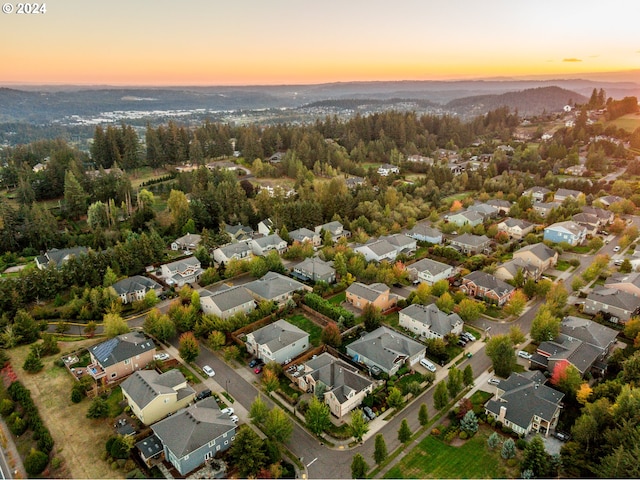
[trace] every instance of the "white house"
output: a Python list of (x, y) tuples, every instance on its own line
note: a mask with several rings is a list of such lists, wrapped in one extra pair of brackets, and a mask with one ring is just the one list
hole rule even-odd
[(215, 249), (213, 253), (214, 260), (219, 264), (226, 263), (233, 259), (242, 260), (250, 260), (252, 257), (252, 249), (248, 242), (240, 242), (238, 243), (232, 243)]
[(445, 280), (453, 276), (454, 268), (450, 265), (427, 258), (425, 258), (407, 266), (407, 270), (411, 273), (413, 277), (422, 282), (432, 285), (440, 280)]
[(426, 305), (412, 304), (399, 312), (399, 325), (411, 332), (426, 338), (437, 338), (442, 339), (448, 334), (458, 334), (462, 333), (463, 327), (463, 322), (459, 315), (455, 313), (447, 314), (443, 312), (434, 304)]
[(377, 173), (382, 176), (388, 176), (391, 174), (398, 174), (400, 171), (399, 167), (396, 166), (391, 164), (384, 164), (377, 168)]
[(162, 265), (162, 274), (167, 284), (182, 287), (184, 284), (197, 282), (203, 272), (200, 261), (195, 257), (192, 257)]
[(266, 363), (273, 361), (281, 364), (296, 357), (306, 350), (309, 346), (309, 334), (296, 326), (281, 319), (274, 322), (248, 334), (245, 341), (248, 352), (253, 355), (261, 359)]
[(226, 319), (241, 312), (245, 313), (249, 313), (255, 309), (255, 303), (254, 299), (247, 289), (242, 286), (232, 286), (222, 285), (217, 291), (211, 292), (205, 289), (200, 295), (200, 303), (202, 311), (206, 314), (211, 314), (221, 318)]
[(274, 249), (279, 255), (286, 251), (287, 247), (287, 243), (277, 234), (272, 234), (264, 237), (253, 239), (249, 242), (254, 255), (263, 256)]

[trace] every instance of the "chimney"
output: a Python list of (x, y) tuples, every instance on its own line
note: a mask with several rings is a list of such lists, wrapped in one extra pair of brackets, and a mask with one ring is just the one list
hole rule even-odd
[(500, 406), (500, 410), (498, 418), (498, 421), (504, 423), (505, 418), (507, 409), (505, 406)]

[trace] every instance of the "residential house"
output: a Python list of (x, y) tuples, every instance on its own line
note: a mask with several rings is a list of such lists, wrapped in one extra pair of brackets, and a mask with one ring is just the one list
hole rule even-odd
[(272, 251), (276, 251), (279, 255), (285, 252), (287, 248), (287, 242), (282, 239), (278, 234), (272, 234), (267, 236), (253, 239), (249, 242), (252, 249), (253, 254), (259, 256), (263, 256)]
[(190, 233), (174, 240), (171, 244), (171, 249), (174, 251), (186, 251), (193, 252), (198, 246), (201, 241), (201, 235), (197, 234), (192, 234)]
[(398, 255), (402, 254), (407, 255), (411, 255), (416, 252), (417, 246), (417, 241), (414, 239), (404, 234), (394, 234), (386, 236), (379, 238), (386, 240), (395, 247)]
[(171, 463), (182, 476), (186, 476), (190, 472), (212, 459), (219, 453), (228, 449), (235, 438), (236, 430), (236, 425), (228, 414), (221, 411), (213, 397), (209, 397), (193, 404), (189, 407), (155, 424), (151, 428), (155, 435), (162, 443), (165, 459)]
[(595, 215), (587, 213), (579, 213), (572, 216), (572, 221), (583, 227), (586, 229), (586, 234), (591, 236), (596, 235), (600, 227), (600, 219)]
[(489, 248), (491, 241), (487, 236), (483, 235), (478, 236), (469, 233), (465, 233), (450, 240), (450, 245), (458, 248), (464, 253), (468, 255), (473, 255), (484, 252)]
[(260, 278), (244, 285), (244, 286), (258, 302), (263, 301), (273, 301), (279, 304), (283, 304), (292, 298), (295, 291), (311, 291), (311, 288), (291, 278), (275, 272), (269, 272)]
[(450, 265), (427, 258), (425, 258), (407, 266), (407, 269), (413, 279), (416, 279), (429, 285), (432, 285), (440, 280), (445, 280), (453, 276), (454, 268)]
[(347, 346), (347, 353), (354, 361), (365, 364), (370, 368), (377, 367), (388, 375), (393, 375), (404, 365), (413, 366), (425, 357), (426, 347), (422, 344), (385, 326), (382, 326), (366, 334)]
[(468, 207), (467, 211), (473, 211), (478, 213), (482, 215), (483, 219), (488, 218), (494, 218), (498, 216), (499, 210), (498, 208), (488, 204), (489, 203), (476, 203)]
[(553, 201), (555, 202), (539, 203), (533, 204), (533, 209), (543, 218), (547, 216), (554, 209), (556, 209), (561, 206), (561, 203)]
[(573, 246), (579, 245), (586, 239), (587, 229), (573, 221), (565, 221), (561, 222), (558, 222), (549, 226), (544, 229), (544, 239), (555, 243), (565, 242)]
[(518, 258), (523, 260), (527, 263), (536, 266), (541, 273), (555, 266), (558, 260), (558, 252), (543, 243), (538, 243), (536, 244), (528, 245), (521, 248), (513, 253), (513, 257), (514, 259)]
[(44, 270), (50, 263), (59, 268), (71, 258), (87, 253), (88, 249), (85, 247), (72, 247), (74, 248), (58, 249), (54, 248), (49, 250), (43, 255), (37, 256), (35, 260), (37, 268)]
[(162, 265), (161, 272), (167, 284), (181, 287), (186, 284), (197, 282), (203, 272), (200, 261), (195, 257), (191, 257)]
[(231, 243), (221, 247), (216, 248), (213, 253), (214, 260), (219, 264), (226, 264), (233, 259), (240, 260), (250, 260), (252, 257), (252, 250), (251, 245), (247, 242), (243, 241), (238, 243)]
[(273, 164), (277, 164), (281, 163), (282, 159), (284, 156), (286, 152), (275, 152), (270, 158), (269, 156), (268, 162)]
[(250, 354), (262, 359), (266, 363), (272, 361), (283, 364), (298, 356), (309, 347), (309, 334), (296, 326), (281, 319), (259, 329), (247, 334), (245, 342), (247, 350)]
[(337, 221), (334, 221), (315, 227), (315, 233), (322, 235), (322, 230), (327, 231), (330, 233), (332, 241), (336, 242), (343, 238), (348, 238), (351, 236), (351, 232), (345, 229), (341, 223)]
[(351, 176), (347, 178), (346, 178), (345, 182), (347, 187), (350, 189), (354, 189), (359, 186), (361, 186), (365, 184), (365, 179), (361, 177), (355, 176)]
[(399, 312), (399, 325), (411, 332), (413, 334), (417, 334), (428, 339), (433, 338), (444, 339), (445, 335), (452, 334), (459, 335), (463, 329), (463, 321), (457, 313), (453, 313), (447, 314), (443, 312), (434, 304), (424, 305), (416, 304), (412, 304)]
[(366, 285), (358, 282), (355, 282), (346, 289), (346, 301), (355, 307), (360, 310), (364, 309), (368, 304), (372, 304), (385, 312), (397, 304), (397, 296), (390, 293), (390, 289), (387, 285), (380, 283), (374, 283), (370, 285)]
[(589, 206), (585, 206), (582, 208), (582, 212), (588, 214), (595, 215), (598, 219), (599, 226), (606, 226), (614, 221), (614, 213), (610, 211), (600, 208)]
[(354, 252), (363, 254), (365, 258), (368, 262), (373, 261), (379, 262), (383, 260), (394, 261), (398, 253), (397, 248), (385, 239), (371, 239), (364, 244), (354, 247)]
[(441, 244), (443, 239), (442, 234), (439, 230), (430, 226), (428, 222), (423, 222), (417, 224), (410, 230), (406, 234), (406, 235), (419, 241), (426, 242), (433, 244)]
[(124, 397), (132, 411), (144, 425), (150, 425), (167, 416), (187, 406), (194, 400), (196, 392), (192, 387), (188, 385), (185, 376), (177, 369), (173, 369), (161, 374), (154, 370), (147, 370), (137, 371), (122, 382), (120, 386)]
[(613, 204), (621, 201), (624, 200), (622, 197), (613, 195), (608, 195), (606, 196), (600, 197), (595, 200), (599, 202), (607, 208), (608, 208)]
[(303, 281), (311, 281), (315, 282), (322, 281), (332, 285), (336, 280), (336, 272), (333, 266), (333, 262), (326, 262), (317, 257), (312, 257), (304, 260), (293, 267), (292, 275)]
[(297, 241), (301, 243), (307, 242), (311, 242), (314, 247), (317, 247), (321, 245), (322, 241), (320, 234), (306, 228), (302, 228), (291, 231), (289, 235), (292, 242)]
[(498, 213), (502, 215), (509, 215), (512, 203), (506, 200), (498, 199), (491, 199), (485, 203), (490, 206), (494, 207), (498, 209)]
[(258, 229), (258, 233), (264, 235), (262, 236), (266, 236), (270, 234), (275, 232), (275, 226), (273, 221), (269, 218), (266, 219), (261, 221), (259, 221), (257, 229)]
[(401, 173), (399, 167), (391, 164), (384, 164), (377, 168), (377, 173), (382, 176), (388, 176), (392, 174), (397, 174)]
[(519, 219), (511, 218), (507, 218), (501, 222), (497, 224), (498, 231), (502, 231), (508, 234), (510, 238), (517, 239), (521, 239), (533, 231), (535, 227), (534, 223)]
[(575, 165), (568, 167), (564, 170), (565, 174), (576, 176), (583, 176), (587, 171), (587, 169), (585, 165), (579, 164), (580, 165)]
[(112, 286), (116, 293), (120, 297), (122, 304), (134, 303), (132, 302), (143, 300), (149, 291), (155, 291), (156, 295), (160, 295), (162, 291), (162, 286), (150, 278), (139, 275), (135, 275), (121, 280), (113, 284)]
[(582, 192), (576, 190), (560, 188), (554, 193), (554, 201), (561, 203), (568, 198), (573, 198), (571, 199), (577, 200), (579, 196)]
[(316, 387), (320, 382), (324, 387), (323, 398), (331, 413), (337, 418), (341, 418), (352, 410), (359, 407), (363, 399), (373, 390), (374, 382), (370, 379), (360, 374), (355, 367), (325, 352), (315, 358), (309, 360), (303, 365), (304, 369), (298, 379), (298, 385), (301, 390), (315, 392)]
[(513, 373), (496, 387), (496, 395), (485, 404), (486, 415), (492, 417), (518, 434), (527, 435), (533, 432), (537, 432), (547, 436), (557, 425), (562, 405), (563, 393), (544, 385), (546, 379), (540, 371), (530, 371), (522, 373)]
[(95, 379), (105, 382), (117, 381), (138, 370), (144, 369), (153, 359), (155, 352), (155, 343), (141, 332), (129, 332), (104, 341), (88, 349), (90, 356), (90, 363), (87, 368), (87, 372)]
[(476, 211), (464, 210), (453, 214), (451, 214), (447, 217), (445, 217), (449, 222), (454, 224), (458, 226), (470, 225), (473, 227), (483, 223), (484, 217), (482, 214)]
[(584, 312), (594, 315), (600, 313), (606, 319), (614, 323), (626, 323), (631, 317), (640, 315), (640, 297), (631, 294), (625, 291), (606, 287), (600, 287), (595, 289), (586, 297), (584, 305)]
[(544, 202), (546, 196), (550, 194), (552, 191), (544, 187), (540, 187), (536, 186), (529, 189), (523, 192), (523, 196), (527, 196), (531, 197), (534, 203), (539, 203)]
[(161, 462), (163, 450), (162, 442), (154, 435), (150, 436), (145, 438), (136, 443), (135, 446), (143, 462), (150, 468)]
[(221, 318), (226, 319), (241, 312), (246, 313), (252, 312), (255, 308), (255, 302), (253, 297), (245, 287), (239, 285), (233, 286), (223, 285), (214, 291), (203, 290), (200, 295), (200, 305), (203, 313), (214, 315)]
[(633, 295), (640, 297), (640, 273), (636, 272), (629, 273), (616, 273), (606, 279), (605, 286), (608, 288), (621, 290)]
[(251, 227), (238, 224), (234, 226), (225, 223), (225, 231), (231, 238), (232, 242), (248, 241), (254, 237), (254, 231)]
[(502, 306), (509, 301), (515, 289), (510, 285), (490, 274), (480, 271), (474, 271), (462, 278), (462, 284), (460, 288), (463, 292), (471, 296), (481, 298), (486, 302)]
[(521, 270), (524, 279), (529, 279), (538, 280), (541, 274), (540, 270), (535, 265), (531, 264), (520, 258), (513, 258), (500, 265), (498, 265), (494, 273), (495, 277), (503, 281), (514, 280), (518, 274)]
[(531, 360), (531, 366), (546, 369), (552, 373), (558, 363), (568, 363), (572, 365), (583, 375), (590, 370), (599, 374), (603, 374), (607, 366), (605, 362), (611, 348), (616, 341), (617, 331), (593, 321), (571, 316), (562, 319), (559, 337), (555, 339), (541, 343)]

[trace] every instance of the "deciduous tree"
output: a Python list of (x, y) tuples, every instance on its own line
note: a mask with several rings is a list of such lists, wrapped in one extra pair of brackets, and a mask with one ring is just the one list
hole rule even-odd
[(383, 434), (377, 434), (375, 438), (374, 461), (375, 459), (376, 464), (380, 465), (387, 457), (387, 449), (385, 440)]
[(197, 340), (192, 332), (185, 332), (180, 336), (179, 343), (179, 352), (184, 361), (188, 363), (195, 361), (199, 354), (199, 345)]
[(305, 420), (308, 428), (315, 434), (319, 436), (323, 433), (325, 429), (329, 427), (331, 423), (329, 407), (315, 396), (313, 396), (309, 402), (307, 411), (305, 413)]
[(516, 364), (516, 359), (515, 352), (512, 345), (511, 340), (508, 335), (496, 335), (489, 340), (486, 345), (486, 354), (491, 358), (495, 373), (500, 376), (505, 378), (509, 376), (513, 370)]

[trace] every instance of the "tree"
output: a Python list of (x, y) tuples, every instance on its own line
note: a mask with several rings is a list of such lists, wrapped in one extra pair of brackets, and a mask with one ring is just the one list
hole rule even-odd
[(509, 302), (505, 305), (504, 310), (507, 315), (519, 316), (523, 312), (527, 302), (527, 297), (521, 289), (516, 289), (513, 293)]
[(501, 451), (501, 457), (504, 459), (509, 459), (514, 457), (516, 453), (516, 446), (514, 441), (510, 438), (508, 438), (503, 444)]
[(556, 282), (558, 283), (553, 283), (550, 289), (546, 295), (546, 305), (554, 316), (562, 316), (563, 311), (566, 306), (569, 295), (562, 282)]
[(553, 315), (552, 310), (545, 305), (539, 309), (531, 325), (531, 337), (535, 342), (540, 343), (553, 340), (558, 336), (560, 332), (561, 320)]
[(113, 270), (110, 266), (108, 266), (103, 278), (103, 286), (105, 287), (109, 287), (113, 285), (113, 284), (117, 282), (117, 276)]
[(485, 310), (485, 304), (472, 299), (464, 298), (459, 304), (456, 310), (459, 316), (466, 322), (470, 322), (478, 319)]
[(290, 438), (293, 432), (293, 424), (284, 411), (279, 407), (275, 407), (274, 409), (270, 410), (264, 423), (263, 430), (265, 434), (272, 440), (278, 443), (286, 443)]
[(351, 466), (352, 478), (355, 479), (362, 479), (366, 478), (366, 474), (369, 468), (369, 467), (362, 455), (358, 453), (353, 458)]
[(184, 361), (188, 363), (195, 361), (199, 354), (199, 345), (197, 340), (192, 332), (185, 332), (180, 336), (179, 341), (179, 352)]
[(500, 441), (500, 437), (497, 432), (494, 432), (488, 437), (487, 442), (488, 447), (492, 449), (496, 448), (499, 444), (501, 440)]
[(338, 325), (334, 322), (329, 322), (324, 328), (322, 332), (321, 340), (322, 342), (331, 346), (337, 348), (341, 345), (342, 339)]
[(387, 399), (387, 403), (390, 408), (394, 408), (398, 410), (401, 409), (404, 404), (404, 399), (402, 393), (399, 389), (395, 387), (390, 387)]
[(517, 345), (525, 341), (526, 338), (524, 334), (518, 325), (513, 325), (512, 327), (511, 325), (509, 332), (509, 336), (513, 345)]
[(437, 410), (441, 410), (447, 405), (449, 397), (448, 396), (448, 392), (447, 388), (446, 383), (442, 381), (438, 383), (434, 392), (434, 406)]
[(363, 411), (360, 409), (355, 409), (352, 411), (351, 420), (349, 426), (349, 430), (356, 441), (360, 442), (369, 429), (369, 425), (365, 419)]
[(162, 314), (158, 309), (154, 309), (147, 313), (143, 326), (144, 331), (156, 338), (161, 342), (165, 343), (176, 335), (176, 327), (174, 323), (167, 314)]
[(267, 456), (263, 449), (263, 442), (257, 434), (248, 426), (243, 426), (238, 430), (229, 450), (229, 454), (232, 459), (239, 470), (241, 477), (245, 478), (254, 477), (262, 468), (266, 466), (268, 461)]
[(435, 302), (437, 307), (442, 311), (446, 313), (451, 313), (455, 306), (455, 302), (452, 296), (448, 292), (444, 292)]
[(398, 431), (398, 438), (400, 442), (405, 443), (409, 441), (411, 437), (411, 432), (410, 428), (406, 419), (403, 419), (403, 420), (400, 427)]
[(473, 410), (469, 410), (464, 416), (461, 420), (460, 423), (461, 430), (465, 431), (469, 436), (473, 435), (477, 432), (479, 427), (478, 420)]
[(115, 313), (108, 313), (103, 316), (103, 324), (104, 334), (109, 338), (113, 338), (124, 333), (128, 333), (130, 329), (127, 323), (119, 314)]
[(177, 190), (171, 190), (167, 203), (167, 208), (171, 215), (176, 232), (180, 232), (182, 228), (190, 218), (190, 209), (188, 200), (184, 192)]
[[(13, 334), (17, 343), (31, 344), (39, 338), (40, 329), (37, 323), (29, 313), (22, 309), (19, 309), (16, 314), (13, 321)], [(7, 325), (8, 328), (11, 325)]]
[(429, 420), (428, 408), (426, 404), (422, 403), (419, 410), (418, 415), (419, 422), (421, 426), (425, 426), (428, 424)]
[(323, 433), (325, 429), (329, 427), (331, 423), (329, 407), (315, 396), (313, 396), (309, 402), (307, 411), (305, 413), (305, 420), (308, 428), (315, 434), (319, 436)]
[(31, 373), (36, 373), (42, 370), (44, 366), (39, 353), (39, 349), (34, 349), (32, 348), (26, 358), (22, 367), (26, 372)]
[(431, 286), (431, 294), (436, 297), (440, 297), (446, 292), (448, 292), (449, 288), (449, 282), (446, 280), (440, 280), (436, 282)]
[(365, 305), (362, 311), (362, 317), (364, 322), (364, 326), (367, 331), (372, 331), (376, 329), (380, 326), (382, 319), (382, 315), (381, 310), (372, 303), (367, 303), (369, 304)]
[(219, 331), (212, 331), (209, 335), (207, 342), (210, 348), (214, 350), (218, 350), (222, 348), (226, 343), (226, 337), (224, 333)]
[(508, 335), (496, 335), (487, 341), (486, 348), (486, 353), (491, 359), (495, 373), (500, 376), (506, 378), (511, 374), (516, 364), (516, 356), (510, 339)]
[(100, 397), (96, 397), (92, 402), (86, 414), (87, 418), (95, 419), (102, 418), (107, 418), (109, 411), (109, 406), (106, 400)]
[(383, 434), (377, 434), (375, 438), (374, 461), (379, 465), (386, 459), (388, 454), (385, 440)]
[(254, 401), (251, 405), (249, 413), (249, 417), (252, 423), (256, 425), (262, 425), (265, 421), (269, 412), (269, 408), (263, 399), (261, 395), (257, 395)]
[(581, 384), (576, 394), (576, 398), (579, 403), (585, 406), (588, 402), (593, 390), (587, 382)]
[(540, 436), (536, 435), (527, 445), (524, 450), (521, 468), (523, 470), (531, 470), (536, 477), (546, 477), (550, 466), (549, 456), (546, 451), (544, 444)]
[(556, 386), (565, 393), (574, 397), (582, 382), (582, 378), (580, 373), (575, 366), (571, 365), (567, 360), (562, 360), (557, 362), (553, 370), (552, 375), (550, 380), (552, 384)]
[(468, 364), (463, 371), (463, 382), (465, 386), (469, 386), (473, 385), (474, 381), (474, 378), (472, 366)]
[(25, 459), (24, 466), (26, 471), (32, 478), (38, 475), (44, 471), (46, 467), (49, 462), (49, 455), (41, 451), (32, 448), (30, 452)]
[(451, 367), (448, 374), (447, 385), (447, 389), (449, 393), (449, 396), (453, 399), (459, 394), (462, 389), (463, 384), (462, 379), (462, 372), (455, 367)]
[(64, 192), (65, 208), (69, 217), (73, 219), (77, 219), (87, 211), (86, 203), (88, 198), (88, 196), (72, 171), (68, 170), (65, 174), (64, 185)]

